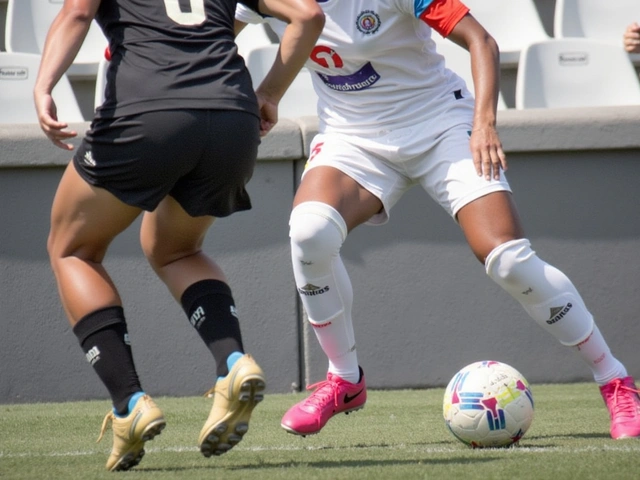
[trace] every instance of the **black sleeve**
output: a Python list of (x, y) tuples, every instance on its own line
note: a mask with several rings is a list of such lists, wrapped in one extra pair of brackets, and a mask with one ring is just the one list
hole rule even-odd
[(258, 8), (259, 1), (257, 0), (238, 0), (238, 3), (241, 3), (254, 11), (259, 13), (259, 6)]

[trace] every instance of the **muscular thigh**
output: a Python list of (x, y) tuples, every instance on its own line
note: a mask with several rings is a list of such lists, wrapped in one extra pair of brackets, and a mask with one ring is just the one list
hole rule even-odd
[(472, 250), (477, 258), (483, 263), (491, 251), (498, 246), (508, 241), (524, 237), (524, 231), (511, 193), (504, 191), (490, 193), (478, 198), (461, 208), (458, 214), (458, 221)]

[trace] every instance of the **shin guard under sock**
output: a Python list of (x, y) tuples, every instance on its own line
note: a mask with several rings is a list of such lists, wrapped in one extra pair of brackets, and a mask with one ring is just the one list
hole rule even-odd
[(181, 304), (191, 323), (211, 352), (216, 362), (218, 378), (228, 375), (227, 357), (234, 352), (244, 352), (241, 335), (241, 331), (231, 290), (227, 284), (221, 281), (209, 279), (197, 282), (188, 287), (182, 295)]
[(98, 310), (87, 315), (78, 321), (73, 329), (86, 356), (87, 361), (91, 364), (110, 394), (114, 407), (115, 413), (122, 415), (128, 413), (128, 400), (134, 394), (142, 390), (133, 360), (126, 324), (122, 307), (114, 306)]

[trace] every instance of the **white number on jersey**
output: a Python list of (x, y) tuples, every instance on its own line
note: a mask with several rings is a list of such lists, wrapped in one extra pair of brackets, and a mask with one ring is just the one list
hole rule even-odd
[(204, 0), (190, 0), (190, 12), (183, 12), (181, 8), (178, 0), (164, 0), (167, 14), (172, 20), (181, 25), (199, 25), (205, 21)]

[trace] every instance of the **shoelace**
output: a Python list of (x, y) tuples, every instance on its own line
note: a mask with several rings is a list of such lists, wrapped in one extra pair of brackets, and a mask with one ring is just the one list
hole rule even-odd
[(612, 404), (616, 414), (625, 414), (625, 416), (633, 416), (636, 410), (636, 402), (634, 401), (633, 394), (639, 394), (640, 390), (635, 389), (627, 386), (619, 379), (614, 380), (613, 392), (609, 394), (613, 399)]
[(338, 407), (338, 383), (328, 380), (324, 380), (308, 386), (306, 390), (311, 390), (316, 389), (312, 395), (308, 397), (305, 403), (308, 404), (321, 406), (325, 404), (327, 400), (333, 397), (334, 404)]
[(106, 414), (106, 415), (103, 421), (100, 434), (96, 442), (97, 443), (99, 443), (103, 437), (105, 432), (106, 432), (108, 422), (111, 421), (112, 423), (114, 419), (114, 415), (111, 411)]

